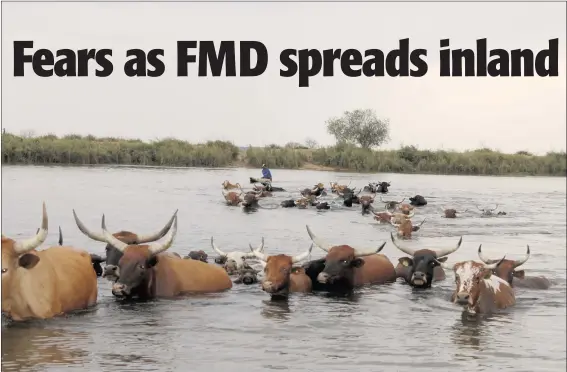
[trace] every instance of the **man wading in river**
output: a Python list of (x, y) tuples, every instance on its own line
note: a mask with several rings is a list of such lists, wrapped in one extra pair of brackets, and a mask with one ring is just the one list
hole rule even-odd
[(262, 176), (265, 180), (266, 179), (270, 180), (270, 183), (272, 180), (272, 176), (270, 171), (266, 166), (264, 163), (262, 166)]

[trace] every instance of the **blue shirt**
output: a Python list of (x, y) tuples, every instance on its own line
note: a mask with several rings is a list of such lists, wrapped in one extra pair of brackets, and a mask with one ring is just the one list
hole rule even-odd
[(272, 176), (270, 170), (267, 168), (263, 168), (262, 170), (262, 174), (263, 178), (270, 179), (272, 179)]

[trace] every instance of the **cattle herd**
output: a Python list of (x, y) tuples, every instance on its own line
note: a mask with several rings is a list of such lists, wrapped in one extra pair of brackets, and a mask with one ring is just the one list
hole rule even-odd
[[(478, 251), (479, 262), (472, 260), (447, 264), (450, 255), (461, 247), (462, 237), (450, 247), (435, 249), (411, 249), (401, 244), (419, 230), (425, 220), (413, 225), (412, 218), (420, 208), (428, 208), (426, 199), (418, 194), (409, 198), (409, 203), (380, 199), (384, 210), (376, 211), (376, 195), (388, 193), (389, 182), (370, 183), (359, 191), (332, 181), (328, 194), (323, 184), (301, 190), (298, 198), (282, 201), (276, 208), (314, 208), (322, 210), (360, 206), (362, 214), (373, 214), (378, 223), (392, 224), (396, 230), (390, 233), (392, 245), (407, 255), (399, 259), (396, 267), (382, 252), (387, 242), (377, 247), (355, 247), (347, 244), (333, 245), (314, 233), (307, 224), (306, 231), (312, 242), (308, 250), (295, 256), (265, 252), (263, 237), (256, 248), (251, 245), (244, 251), (223, 251), (211, 236), (211, 250), (218, 255), (210, 264), (206, 251), (192, 251), (185, 257), (167, 250), (173, 245), (177, 230), (177, 210), (161, 230), (144, 236), (128, 231), (108, 232), (103, 214), (100, 229), (85, 226), (74, 209), (73, 214), (78, 229), (92, 240), (106, 244), (104, 257), (63, 244), (63, 234), (59, 228), (59, 245), (39, 250), (48, 235), (48, 216), (44, 202), (41, 225), (33, 238), (17, 240), (2, 235), (2, 314), (13, 321), (50, 318), (97, 305), (98, 277), (112, 281), (112, 295), (123, 300), (133, 299), (171, 298), (196, 293), (211, 293), (229, 290), (235, 285), (258, 285), (274, 300), (284, 300), (296, 292), (309, 293), (318, 291), (346, 294), (363, 285), (379, 285), (394, 282), (399, 278), (412, 287), (426, 289), (445, 278), (445, 268), (453, 272), (455, 285), (451, 301), (472, 314), (490, 313), (515, 305), (515, 288), (548, 289), (551, 281), (543, 277), (527, 276), (518, 268), (530, 258), (529, 245), (524, 259), (485, 258), (480, 245)], [(263, 208), (259, 201), (285, 189), (272, 186), (269, 181), (250, 179), (254, 186), (252, 191), (244, 192), (239, 184), (223, 183), (223, 195), (228, 205), (246, 208)], [(313, 246), (325, 252), (324, 258), (309, 260)], [(445, 218), (456, 218), (459, 212), (454, 209), (442, 209)], [(483, 217), (502, 215), (494, 209), (480, 209)]]

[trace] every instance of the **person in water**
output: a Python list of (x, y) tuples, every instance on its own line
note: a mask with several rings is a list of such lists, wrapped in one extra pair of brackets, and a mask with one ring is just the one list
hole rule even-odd
[(270, 171), (266, 166), (264, 163), (262, 166), (262, 177), (271, 181), (272, 181), (272, 176)]

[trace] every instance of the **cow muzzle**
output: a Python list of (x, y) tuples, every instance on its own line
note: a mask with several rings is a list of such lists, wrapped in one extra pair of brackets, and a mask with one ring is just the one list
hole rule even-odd
[(416, 286), (423, 286), (427, 284), (428, 283), (427, 279), (426, 274), (417, 271), (413, 273), (411, 277), (411, 283)]
[(262, 284), (262, 290), (272, 295), (280, 295), (288, 293), (287, 286), (285, 286), (277, 285), (277, 284), (270, 281), (263, 281)]
[(119, 277), (119, 270), (118, 266), (114, 265), (106, 265), (102, 274), (102, 277), (107, 279), (108, 281), (115, 282)]
[(456, 302), (461, 305), (472, 305), (471, 302), (471, 298), (469, 293), (465, 292), (459, 292), (456, 297)]
[(324, 284), (329, 283), (332, 281), (333, 277), (327, 273), (323, 272), (322, 272), (318, 274), (317, 279), (318, 282)]
[(112, 294), (117, 297), (125, 297), (130, 295), (130, 290), (126, 285), (119, 283), (114, 283), (112, 287)]
[(242, 278), (242, 283), (248, 285), (253, 284), (257, 282), (257, 279), (255, 275), (251, 274), (244, 274)]

